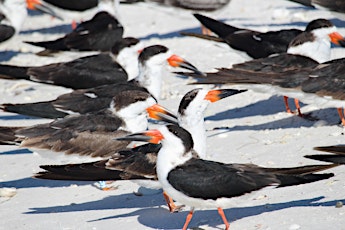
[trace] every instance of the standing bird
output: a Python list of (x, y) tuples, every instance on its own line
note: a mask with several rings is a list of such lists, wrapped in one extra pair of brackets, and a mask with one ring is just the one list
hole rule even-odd
[(70, 93), (64, 94), (52, 101), (23, 104), (5, 104), (1, 106), (3, 110), (32, 116), (52, 118), (62, 117), (71, 113), (80, 113), (82, 114), (100, 110), (109, 106), (114, 95), (120, 91), (134, 88), (149, 92), (156, 98), (160, 98), (161, 93), (162, 77), (164, 70), (163, 66), (167, 63), (173, 67), (179, 67), (191, 70), (197, 73), (200, 73), (197, 68), (182, 58), (170, 52), (167, 47), (159, 45), (154, 45), (144, 48), (139, 56), (138, 61), (139, 73), (137, 77), (129, 82), (124, 82), (117, 84), (111, 84), (85, 89), (76, 90)]
[(4, 42), (12, 37), (16, 34), (19, 33), (24, 22), (27, 17), (27, 8), (34, 10), (38, 10), (42, 12), (53, 16), (54, 17), (61, 19), (58, 15), (45, 4), (38, 0), (2, 0), (0, 3), (0, 42)]
[(193, 148), (193, 140), (189, 132), (177, 125), (161, 126), (158, 130), (151, 130), (141, 133), (131, 135), (122, 139), (127, 140), (140, 140), (152, 143), (161, 143), (162, 147), (158, 152), (156, 169), (159, 182), (165, 191), (175, 200), (192, 208), (182, 229), (187, 229), (195, 208), (217, 208), (220, 215), (226, 227), (225, 229), (229, 229), (229, 224), (222, 209), (233, 206), (234, 198), (268, 187), (283, 187), (309, 183), (329, 178), (335, 175), (331, 173), (313, 174), (316, 172), (338, 166), (337, 164), (305, 166), (293, 168), (266, 168), (251, 164), (228, 164), (200, 159), (197, 152)]
[[(329, 21), (325, 19), (317, 19), (313, 24), (317, 29), (299, 34), (290, 44), (287, 53), (272, 56), (265, 58), (258, 59), (235, 65), (231, 68), (222, 68), (214, 73), (207, 73), (207, 77), (199, 78), (197, 83), (206, 84), (244, 84), (253, 86), (253, 90), (261, 92), (270, 92), (276, 94), (285, 95), (284, 99), (287, 111), (291, 112), (287, 102), (287, 96), (291, 96), (303, 100), (305, 99), (301, 93), (300, 85), (305, 79), (307, 73), (320, 64), (330, 59), (330, 42), (338, 45), (345, 46), (345, 39), (336, 31), (336, 27)], [(297, 99), (295, 101), (299, 116), (302, 116)], [(278, 89), (270, 85), (279, 86)], [(304, 77), (299, 78), (300, 75)]]

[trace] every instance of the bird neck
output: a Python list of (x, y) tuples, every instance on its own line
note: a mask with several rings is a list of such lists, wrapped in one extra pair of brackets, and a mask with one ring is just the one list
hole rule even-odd
[(119, 54), (116, 58), (116, 61), (125, 69), (128, 76), (128, 81), (132, 80), (137, 77), (139, 73), (138, 60), (138, 54), (135, 48), (129, 47), (131, 48), (124, 48)]
[(145, 88), (156, 98), (160, 98), (161, 89), (162, 77), (162, 66), (160, 65), (146, 65), (146, 63), (144, 67), (140, 62), (139, 65), (139, 74), (136, 80), (140, 85), (141, 86)]
[(198, 153), (201, 158), (205, 158), (206, 156), (206, 151), (207, 147), (206, 142), (206, 133), (203, 114), (200, 115), (202, 116), (195, 116), (197, 114), (194, 114), (194, 116), (192, 116), (179, 117), (179, 122), (180, 126), (187, 130), (192, 136), (194, 144), (194, 150)]
[(132, 117), (125, 117), (121, 119), (125, 122), (125, 126), (124, 130), (134, 133), (139, 132), (141, 132), (147, 129), (148, 123), (148, 121), (145, 113)]
[(193, 154), (190, 152), (185, 153), (185, 149), (181, 143), (171, 142), (173, 143), (167, 143), (166, 140), (163, 144), (162, 142), (162, 147), (159, 152), (157, 158), (157, 169), (156, 167), (158, 179), (161, 181), (166, 181), (169, 173), (170, 171), (178, 166), (183, 164), (189, 160), (193, 157)]
[(331, 56), (331, 46), (330, 42), (328, 38), (316, 38), (316, 40), (312, 42), (306, 42), (297, 46), (289, 47), (287, 51), (287, 53), (292, 54), (305, 56), (311, 58), (316, 61), (320, 63), (322, 63), (330, 60)]

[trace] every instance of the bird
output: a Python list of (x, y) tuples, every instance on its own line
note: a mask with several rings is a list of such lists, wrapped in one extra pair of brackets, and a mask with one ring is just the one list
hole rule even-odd
[[(72, 180), (115, 180), (132, 179), (130, 180), (145, 179), (140, 181), (140, 185), (151, 188), (158, 189), (160, 188), (157, 178), (155, 169), (156, 165), (156, 157), (161, 145), (149, 144), (145, 144), (129, 150), (121, 151), (113, 154), (109, 159), (98, 161), (93, 163), (60, 165), (47, 165), (39, 166), (46, 171), (38, 172), (34, 177), (39, 179)], [(157, 120), (162, 120), (171, 123), (178, 123), (193, 133), (193, 137), (195, 141), (195, 148), (199, 151), (201, 156), (206, 157), (206, 133), (204, 125), (204, 113), (209, 103), (215, 102), (232, 95), (245, 92), (241, 90), (226, 89), (216, 90), (207, 90), (198, 88), (187, 92), (180, 102), (177, 118), (168, 110), (157, 104), (148, 108), (147, 111), (150, 117)], [(163, 193), (171, 213), (179, 209), (174, 204), (167, 194)]]
[(43, 0), (46, 2), (62, 9), (74, 11), (84, 11), (93, 8), (97, 7), (98, 3), (98, 0), (80, 0), (76, 1), (70, 0)]
[(345, 13), (345, 3), (342, 1), (323, 0), (288, 0), (290, 1), (304, 5), (309, 7), (321, 9), (326, 9), (330, 11), (342, 13)]
[(334, 146), (328, 146), (314, 147), (314, 151), (315, 150), (331, 153), (333, 154), (319, 154), (309, 155), (303, 156), (309, 159), (317, 160), (326, 162), (330, 162), (336, 164), (345, 164), (345, 145), (336, 145)]
[[(136, 90), (126, 90), (120, 92), (113, 97), (110, 107), (96, 112), (78, 115), (70, 115), (60, 119), (56, 119), (49, 123), (20, 128), (14, 131), (16, 137), (15, 142), (19, 143), (19, 147), (24, 148), (28, 148), (43, 155), (51, 156), (59, 158), (63, 154), (76, 156), (76, 160), (83, 161), (82, 156), (91, 157), (92, 160), (97, 160), (96, 156), (102, 158), (111, 156), (116, 151), (124, 148), (130, 143), (125, 141), (114, 141), (113, 139), (125, 134), (147, 129), (148, 122), (146, 109), (151, 106), (157, 103), (155, 98), (147, 92)], [(54, 151), (54, 155), (50, 154)]]
[[(225, 43), (233, 49), (241, 52), (254, 59), (267, 57), (273, 54), (282, 53), (287, 51), (289, 43), (299, 34), (304, 31), (297, 29), (284, 29), (276, 31), (261, 32), (248, 29), (240, 28), (224, 23), (201, 14), (195, 13), (194, 16), (202, 25), (218, 36), (219, 37), (193, 33), (181, 32), (183, 35), (197, 37), (209, 40), (212, 40)], [(321, 29), (316, 26), (312, 26), (318, 22), (312, 21), (306, 27), (305, 31), (310, 31), (316, 29)]]
[(161, 143), (162, 146), (157, 155), (157, 166), (156, 168), (158, 180), (165, 191), (175, 200), (183, 204), (190, 206), (191, 210), (186, 219), (183, 229), (187, 229), (189, 223), (193, 216), (194, 208), (216, 208), (221, 216), (226, 227), (225, 229), (229, 229), (229, 224), (222, 209), (233, 206), (234, 198), (268, 187), (282, 187), (298, 185), (317, 181), (327, 179), (335, 175), (332, 173), (314, 174), (317, 172), (338, 166), (337, 164), (323, 165), (313, 165), (291, 168), (266, 168), (251, 164), (229, 164), (201, 159), (193, 148), (193, 140), (190, 133), (178, 125), (166, 125), (154, 130), (150, 130), (140, 133), (133, 134), (121, 139), (124, 140), (139, 140), (154, 143)]
[(63, 19), (55, 13), (52, 9), (50, 9), (47, 5), (40, 1), (30, 0), (2, 0), (0, 3), (0, 42), (6, 41), (13, 37), (14, 35), (19, 33), (23, 24), (26, 19), (28, 14), (27, 12), (27, 8), (34, 10), (38, 10), (44, 13), (49, 14), (56, 18)]
[[(123, 35), (124, 29), (123, 27), (117, 18), (116, 11), (115, 7), (113, 5), (113, 1), (106, 0), (101, 3), (105, 3), (99, 6), (99, 12), (94, 15), (90, 20), (85, 21), (81, 23), (71, 32), (62, 37), (55, 40), (49, 41), (34, 42), (30, 41), (26, 41), (26, 43), (37, 46), (45, 48), (45, 51), (40, 52), (40, 54), (50, 54), (51, 52), (64, 51), (109, 51), (117, 40), (121, 39)], [(118, 0), (114, 1), (118, 3)], [(107, 5), (110, 4), (110, 7)]]
[(184, 1), (178, 0), (146, 0), (146, 2), (152, 2), (157, 3), (164, 6), (170, 7), (174, 7), (178, 8), (187, 9), (195, 11), (213, 11), (218, 10), (224, 7), (229, 4), (230, 0), (188, 0)]
[(192, 33), (182, 32), (183, 35), (198, 37), (223, 42), (229, 45), (232, 49), (240, 51), (253, 59), (264, 58), (274, 54), (283, 53), (287, 52), (289, 45), (297, 36), (303, 32), (309, 32), (313, 34), (323, 33), (317, 31), (321, 31), (326, 27), (330, 27), (334, 25), (330, 22), (326, 22), (325, 19), (320, 20), (320, 19), (313, 20), (308, 23), (304, 31), (297, 29), (286, 29), (275, 31), (262, 32), (236, 27), (208, 17), (200, 14), (194, 14), (194, 17), (207, 28), (217, 35), (218, 37), (207, 36)]
[(167, 63), (173, 67), (179, 67), (200, 73), (198, 69), (190, 63), (176, 54), (172, 54), (167, 47), (160, 45), (153, 45), (144, 48), (139, 55), (138, 60), (138, 71), (139, 73), (137, 77), (129, 82), (125, 82), (116, 84), (111, 84), (85, 89), (75, 90), (70, 93), (61, 95), (56, 99), (52, 101), (22, 104), (4, 104), (0, 106), (5, 111), (18, 113), (31, 116), (50, 118), (57, 118), (66, 116), (67, 114), (76, 113), (82, 114), (98, 110), (109, 107), (113, 96), (118, 92), (122, 90), (137, 89), (150, 92), (155, 98), (160, 98), (161, 92), (162, 76), (164, 72), (163, 64)]
[(121, 82), (126, 82), (136, 77), (138, 73), (138, 52), (142, 47), (142, 45), (138, 39), (132, 37), (128, 37), (116, 41), (110, 52), (106, 52), (80, 58), (67, 62), (63, 62), (40, 66), (26, 66), (0, 65), (0, 78), (8, 79), (12, 80), (23, 79), (31, 81), (60, 86), (73, 89), (83, 89), (95, 87), (102, 85), (111, 84)]
[[(287, 102), (287, 96), (295, 97), (303, 101), (307, 99), (301, 92), (300, 86), (304, 80), (309, 78), (309, 72), (312, 70), (327, 64), (327, 62), (330, 58), (330, 42), (343, 46), (345, 39), (336, 31), (336, 27), (329, 21), (325, 19), (317, 19), (315, 24), (322, 25), (322, 29), (315, 33), (317, 31), (303, 32), (297, 36), (290, 44), (287, 53), (283, 53), (234, 65), (230, 68), (222, 68), (213, 73), (206, 73), (206, 77), (199, 77), (197, 84), (247, 84), (247, 87), (252, 87), (249, 85), (254, 85), (252, 89), (261, 92), (269, 92), (276, 94), (285, 95), (284, 99), (287, 112), (291, 111)], [(303, 116), (297, 100), (295, 100), (299, 116)], [(317, 78), (321, 81), (323, 78)], [(319, 88), (320, 93), (323, 90)], [(322, 87), (325, 85), (318, 85)], [(330, 61), (332, 64), (334, 61)]]

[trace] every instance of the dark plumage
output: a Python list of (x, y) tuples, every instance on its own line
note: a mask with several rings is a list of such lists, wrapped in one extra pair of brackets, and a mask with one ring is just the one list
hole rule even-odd
[(338, 164), (345, 164), (345, 145), (339, 145), (337, 146), (330, 146), (316, 147), (313, 149), (320, 151), (331, 153), (334, 153), (332, 154), (323, 154), (307, 155), (304, 157), (311, 159)]
[(56, 40), (51, 41), (35, 42), (25, 42), (32, 45), (43, 47), (48, 50), (55, 51), (67, 51), (71, 50), (86, 51), (109, 51), (117, 40), (121, 39), (123, 34), (123, 28), (119, 21), (107, 12), (102, 11), (96, 14), (93, 18), (78, 25), (76, 29), (62, 37)]

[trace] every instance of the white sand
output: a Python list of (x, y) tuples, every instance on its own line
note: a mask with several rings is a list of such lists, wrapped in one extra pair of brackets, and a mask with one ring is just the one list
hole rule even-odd
[[(13, 146), (0, 146), (0, 187), (13, 187), (17, 189), (14, 197), (0, 198), (0, 229), (160, 229), (177, 229), (182, 227), (189, 208), (174, 214), (169, 213), (160, 191), (150, 195), (136, 196), (132, 192), (138, 190), (138, 185), (128, 181), (116, 182), (117, 190), (105, 192), (98, 189), (90, 183), (37, 180), (30, 178), (34, 173), (39, 171), (39, 165), (55, 163)], [(320, 120), (316, 123), (285, 113), (282, 97), (249, 92), (231, 97), (210, 106), (206, 113), (210, 159), (225, 162), (253, 163), (269, 167), (286, 167), (320, 163), (302, 157), (307, 154), (317, 154), (311, 149), (316, 146), (344, 144), (343, 128), (338, 125), (339, 119), (334, 108), (320, 110), (313, 105), (303, 105), (302, 112), (310, 112)], [(252, 199), (243, 201), (239, 199), (238, 205), (225, 211), (233, 229), (345, 229), (345, 208), (334, 208), (337, 201), (345, 201), (345, 167), (329, 170), (337, 175), (330, 179), (310, 184), (278, 189), (260, 191), (254, 194)], [(224, 45), (198, 39), (178, 36), (181, 30), (199, 31), (199, 24), (190, 13), (159, 7), (152, 7), (142, 4), (121, 6), (121, 20), (125, 28), (125, 36), (134, 36), (144, 39), (145, 44), (164, 44), (202, 70), (211, 70), (216, 67), (227, 67), (234, 63), (243, 62), (245, 58)], [(310, 10), (288, 1), (278, 0), (263, 1), (259, 0), (233, 0), (228, 7), (209, 16), (223, 20), (231, 24), (263, 31), (276, 29), (297, 27), (303, 29), (308, 21), (321, 17), (330, 18), (340, 29), (345, 36), (345, 22), (335, 18), (330, 12), (319, 10)], [(41, 49), (22, 43), (23, 40), (36, 41), (57, 38), (70, 29), (68, 22), (61, 22), (48, 16), (31, 15), (27, 20), (22, 33), (1, 48), (0, 59), (4, 63), (20, 65), (39, 65), (76, 58), (78, 54), (70, 53), (54, 58), (45, 58), (33, 55)], [(62, 88), (26, 82), (0, 80), (0, 103), (31, 102), (52, 99), (68, 90)], [(185, 86), (190, 80), (170, 75), (163, 80), (170, 86), (166, 90), (166, 99), (160, 102), (175, 112), (181, 97), (194, 86)], [(205, 229), (223, 229), (224, 225), (216, 210), (196, 211), (190, 226)], [(29, 119), (15, 114), (0, 112), (0, 126), (30, 125), (49, 121), (44, 119)], [(343, 57), (345, 53), (342, 48), (334, 48), (333, 57)], [(82, 14), (85, 19), (91, 18), (93, 11)], [(229, 127), (225, 130), (212, 130), (217, 127)], [(73, 18), (75, 14), (68, 14), (68, 18)]]

